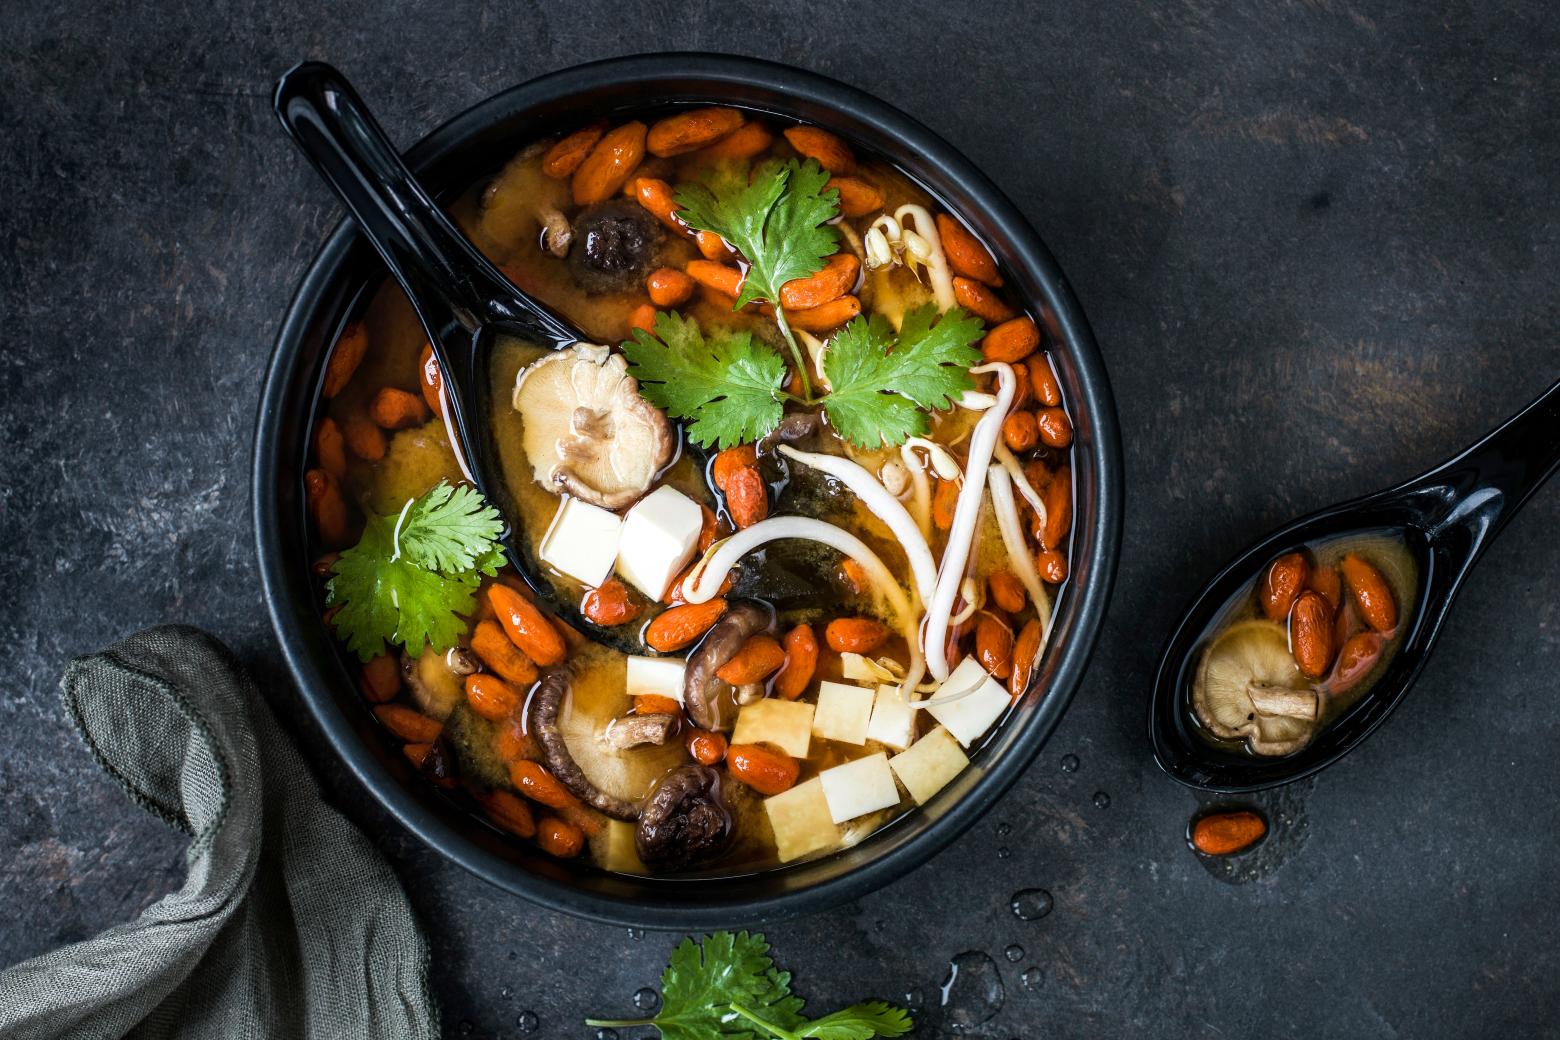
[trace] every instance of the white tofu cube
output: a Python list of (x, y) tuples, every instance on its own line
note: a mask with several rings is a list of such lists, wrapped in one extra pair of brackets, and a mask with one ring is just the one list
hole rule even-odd
[(796, 758), (805, 758), (809, 751), (814, 710), (813, 704), (770, 697), (741, 708), (730, 740), (731, 744), (770, 743)]
[(971, 746), (1009, 707), (1011, 699), (1005, 687), (990, 676), (973, 657), (967, 657), (941, 685), (935, 696), (974, 689), (958, 700), (926, 708), (964, 747)]
[(888, 761), (892, 770), (918, 805), (926, 803), (968, 765), (968, 759), (953, 736), (945, 728), (937, 727), (906, 750)]
[(788, 862), (814, 852), (835, 846), (840, 842), (839, 827), (833, 820), (820, 778), (815, 777), (780, 794), (766, 799), (764, 805), (774, 836), (779, 860)]
[(611, 572), (618, 550), (623, 521), (610, 511), (571, 497), (563, 497), (539, 548), (539, 556), (542, 562), (588, 586), (599, 586)]
[(599, 865), (604, 869), (621, 873), (643, 875), (650, 873), (638, 854), (635, 837), (636, 827), (632, 824), (618, 819), (609, 819), (602, 834), (592, 841)]
[(628, 696), (655, 695), (670, 697), (682, 704), (686, 661), (678, 658), (658, 658), (629, 655), (626, 659), (625, 691)]
[(672, 581), (690, 562), (696, 550), (703, 521), (703, 514), (698, 504), (672, 487), (663, 485), (634, 505), (624, 517), (621, 540), (618, 545), (617, 570), (625, 579), (654, 600), (661, 601)]
[(901, 800), (886, 753), (879, 752), (823, 771), (818, 775), (833, 820), (837, 825), (860, 816), (896, 805)]
[(913, 736), (914, 716), (905, 696), (895, 685), (879, 685), (876, 690), (872, 712), (867, 729), (867, 738), (899, 750), (909, 747)]
[(819, 689), (812, 726), (813, 736), (858, 745), (865, 743), (875, 692), (866, 688), (823, 680)]

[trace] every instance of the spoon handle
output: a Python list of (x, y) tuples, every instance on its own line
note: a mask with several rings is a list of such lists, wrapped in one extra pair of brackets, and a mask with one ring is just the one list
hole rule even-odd
[(500, 325), (543, 345), (565, 345), (579, 339), (566, 322), (523, 294), (456, 228), (416, 180), (363, 101), (339, 71), (324, 63), (304, 62), (285, 74), (277, 85), (273, 104), (286, 130), (345, 205), (406, 292), (437, 346), (439, 333), (454, 323), (473, 335), (484, 326)]
[(1469, 540), (1469, 565), (1537, 489), (1560, 467), (1560, 381), (1536, 400), (1456, 458), (1410, 483), (1413, 490), (1440, 499), (1430, 536), (1436, 540), (1454, 532)]

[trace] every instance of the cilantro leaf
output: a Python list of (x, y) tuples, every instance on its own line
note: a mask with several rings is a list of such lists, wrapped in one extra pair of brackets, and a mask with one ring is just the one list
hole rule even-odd
[(504, 563), (504, 553), (496, 541), (504, 526), (499, 514), (469, 487), (453, 488), (443, 481), (408, 504), (399, 514), (369, 517), (358, 545), (344, 551), (332, 567), (327, 589), (326, 605), (338, 608), (331, 625), (363, 662), (385, 652), (390, 644), (402, 644), (410, 655), (420, 655), (427, 644), (441, 650), (456, 645), (468, 627), (465, 618), (476, 610), (475, 594), (483, 574), (494, 575)]
[(910, 1014), (904, 1009), (878, 1000), (855, 1005), (807, 1023), (797, 1031), (798, 1035), (823, 1040), (870, 1040), (873, 1036), (896, 1037), (909, 1032), (913, 1025)]
[(897, 338), (883, 315), (857, 316), (831, 340), (823, 358), (823, 369), (831, 389), (823, 404), (831, 423), (845, 439), (865, 448), (897, 444), (928, 431), (930, 422), (923, 410), (944, 409), (974, 384), (967, 369), (981, 357), (974, 344), (982, 334), (981, 322), (959, 307), (950, 308), (935, 324), (936, 308), (929, 303), (906, 314)]
[(448, 572), (471, 570), (476, 565), (479, 556), (492, 549), (504, 526), (500, 514), (473, 488), (467, 485), (455, 487), (443, 481), (410, 504), (400, 520), (400, 552), (425, 568)]
[(685, 319), (672, 312), (659, 313), (653, 335), (639, 328), (621, 347), (643, 396), (675, 417), (691, 421), (687, 431), (690, 438), (701, 445), (725, 447), (755, 441), (777, 425), (782, 415), (782, 391), (786, 370), (780, 355), (763, 343), (755, 343), (748, 332), (723, 332), (707, 340), (694, 319)]
[(655, 1017), (627, 1020), (587, 1019), (587, 1026), (617, 1028), (654, 1025), (664, 1040), (868, 1040), (875, 1036), (898, 1037), (911, 1030), (913, 1023), (907, 1011), (879, 1001), (862, 1003), (810, 1022), (802, 1015), (803, 1001), (789, 992), (791, 976), (773, 965), (766, 940), (760, 934), (718, 932), (699, 942), (689, 937), (676, 947), (662, 976), (662, 1007)]
[(685, 184), (673, 199), (683, 209), (678, 215), (693, 229), (717, 233), (741, 253), (750, 265), (735, 304), (739, 307), (754, 300), (777, 301), (781, 284), (821, 271), (826, 258), (838, 250), (838, 232), (825, 223), (839, 214), (838, 190), (824, 188), (830, 176), (815, 160), (791, 160), (782, 164), (774, 161), (759, 166), (747, 184), (732, 176), (712, 180), (712, 184)]

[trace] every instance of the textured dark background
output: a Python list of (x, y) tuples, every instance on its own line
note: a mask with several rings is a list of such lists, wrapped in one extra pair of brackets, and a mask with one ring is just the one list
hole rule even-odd
[[(872, 90), (946, 134), (1016, 199), (1060, 259), (1093, 322), (1113, 377), (1125, 437), (1129, 504), (1118, 591), (1090, 674), (1056, 737), (1011, 795), (964, 840), (905, 880), (843, 910), (767, 930), (818, 1006), (918, 987), (932, 996), (953, 954), (984, 949), (1002, 966), (1008, 999), (977, 1036), (1429, 1037), (1551, 1034), (1560, 1010), (1556, 885), (1560, 637), (1557, 489), (1539, 495), (1474, 574), (1420, 687), (1375, 739), (1313, 784), (1285, 794), (1284, 863), (1241, 886), (1211, 878), (1182, 844), (1195, 797), (1157, 772), (1145, 748), (1144, 700), (1156, 651), (1176, 609), (1226, 552), (1290, 515), (1403, 478), (1466, 444), (1560, 376), (1554, 272), (1560, 267), (1560, 70), (1554, 10), (1545, 3), (1348, 4), (1331, 0), (1243, 5), (1151, 0), (1040, 4), (604, 3), (284, 3), (9, 5), (0, 17), (0, 296), (6, 321), (0, 348), (0, 646), (0, 964), (30, 956), (132, 916), (182, 878), (182, 844), (106, 782), (61, 718), (54, 687), (64, 660), (156, 620), (206, 625), (257, 667), (334, 798), (393, 859), (433, 939), (433, 980), (453, 1035), (513, 1036), (522, 1010), (538, 1014), (543, 1037), (586, 1037), (585, 1012), (628, 1012), (635, 988), (653, 981), (675, 937), (590, 925), (546, 913), (479, 883), (412, 841), (334, 764), (283, 682), (255, 579), (246, 479), (255, 397), (279, 314), (338, 210), (279, 133), (267, 99), (274, 77), (303, 56), (338, 62), (403, 143), (500, 87), (582, 60), (656, 47), (741, 51), (809, 67)], [(1010, 893), (1035, 884), (1055, 893), (1055, 913), (1026, 924), (1007, 910)], [(1045, 977), (1032, 991), (1018, 984), (1030, 964)]]

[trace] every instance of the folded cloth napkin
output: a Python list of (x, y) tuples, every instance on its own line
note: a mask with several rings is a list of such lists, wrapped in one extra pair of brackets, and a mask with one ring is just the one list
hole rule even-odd
[(438, 1036), (438, 1014), (427, 988), (428, 950), (404, 893), (385, 861), (359, 832), (322, 801), (318, 788), (255, 688), (222, 643), (194, 628), (167, 626), (143, 631), (102, 652), (72, 661), (62, 682), (64, 704), (102, 767), (144, 808), (192, 835), (185, 886), (149, 907), (138, 920), (0, 972), (0, 1036), (14, 1040), (61, 1037), (214, 1038), (274, 1037), (431, 1038)]

